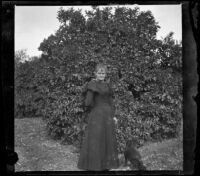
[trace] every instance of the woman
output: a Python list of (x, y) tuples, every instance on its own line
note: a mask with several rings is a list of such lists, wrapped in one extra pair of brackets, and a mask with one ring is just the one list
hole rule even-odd
[(107, 69), (105, 65), (98, 64), (95, 71), (96, 78), (88, 83), (86, 91), (87, 91), (85, 102), (85, 106), (90, 107), (90, 113), (88, 114), (89, 118), (87, 130), (85, 134), (85, 138), (82, 146), (78, 163), (78, 169), (98, 171), (103, 170), (108, 170), (112, 168), (117, 168), (119, 165), (117, 150), (117, 143), (115, 135), (114, 122), (114, 107), (112, 97), (112, 92), (111, 88), (108, 83), (105, 82), (106, 73)]

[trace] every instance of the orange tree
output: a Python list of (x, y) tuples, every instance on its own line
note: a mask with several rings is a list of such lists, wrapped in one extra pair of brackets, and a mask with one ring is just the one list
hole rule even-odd
[[(181, 116), (182, 93), (181, 66), (181, 44), (177, 44), (173, 38), (173, 33), (171, 33), (162, 40), (157, 40), (156, 35), (159, 27), (150, 11), (141, 12), (138, 8), (131, 9), (118, 7), (111, 13), (112, 8), (108, 8), (100, 9), (96, 7), (86, 13), (85, 17), (79, 10), (69, 9), (70, 10), (59, 9), (57, 17), (61, 25), (56, 33), (51, 35), (40, 44), (39, 48), (43, 53), (40, 59), (46, 64), (36, 75), (40, 75), (37, 80), (44, 80), (35, 84), (39, 87), (43, 87), (43, 93), (41, 96), (44, 103), (41, 113), (47, 123), (48, 130), (51, 136), (55, 137), (72, 144), (80, 145), (84, 129), (83, 127), (87, 122), (87, 117), (82, 105), (84, 97), (82, 93), (86, 82), (92, 78), (96, 63), (103, 62), (107, 64), (109, 68), (108, 75), (115, 94), (115, 105), (116, 109), (115, 116), (119, 119), (116, 131), (120, 152), (124, 149), (125, 142), (128, 138), (135, 137), (141, 145), (148, 140), (160, 140), (175, 137), (178, 133)], [(44, 70), (46, 74), (43, 74)]]

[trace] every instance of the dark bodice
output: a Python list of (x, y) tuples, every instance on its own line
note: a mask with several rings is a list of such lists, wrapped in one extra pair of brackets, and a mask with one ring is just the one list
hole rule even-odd
[(97, 80), (93, 80), (89, 82), (86, 88), (86, 93), (87, 91), (85, 102), (85, 106), (94, 107), (100, 106), (103, 105), (111, 106), (111, 108), (114, 108), (113, 101), (113, 92), (109, 84), (105, 82), (95, 81)]

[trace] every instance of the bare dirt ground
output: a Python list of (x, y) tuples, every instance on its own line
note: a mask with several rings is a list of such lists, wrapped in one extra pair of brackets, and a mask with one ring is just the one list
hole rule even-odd
[[(77, 169), (78, 154), (75, 147), (71, 145), (65, 145), (48, 137), (45, 129), (45, 125), (44, 121), (40, 118), (26, 118), (22, 119), (15, 119), (15, 150), (18, 154), (19, 160), (15, 166), (15, 172), (22, 171), (79, 171), (78, 167)], [(160, 143), (153, 143), (147, 144), (139, 149), (141, 153), (143, 160), (144, 164), (148, 170), (182, 170), (183, 158), (182, 139), (180, 138), (164, 141)]]

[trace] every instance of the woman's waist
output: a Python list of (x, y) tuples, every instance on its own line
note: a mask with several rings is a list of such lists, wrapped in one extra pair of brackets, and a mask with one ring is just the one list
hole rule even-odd
[(108, 101), (102, 101), (98, 102), (95, 102), (94, 105), (97, 106), (101, 106), (99, 105), (106, 106), (110, 106), (110, 102)]

